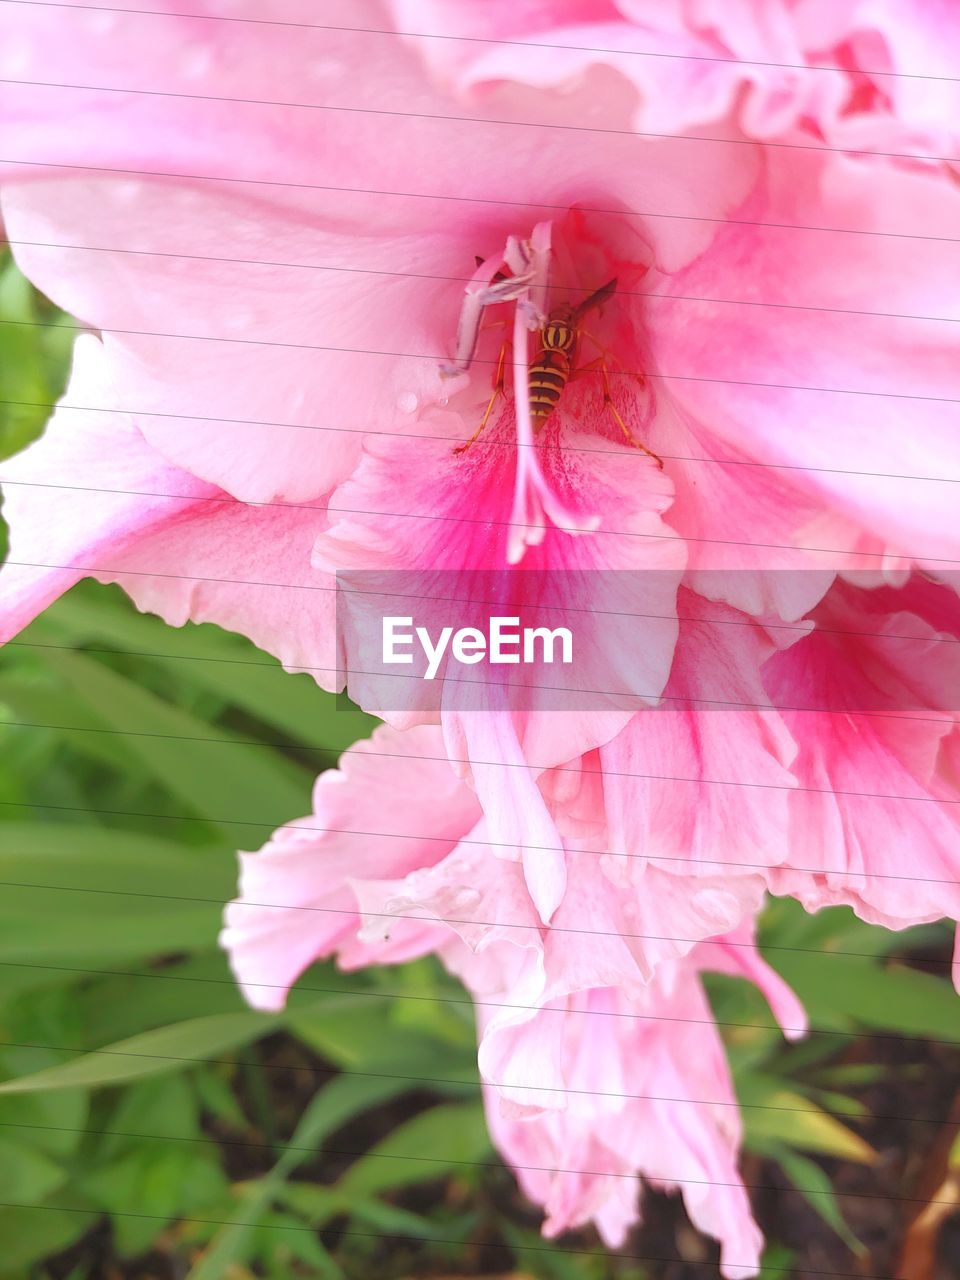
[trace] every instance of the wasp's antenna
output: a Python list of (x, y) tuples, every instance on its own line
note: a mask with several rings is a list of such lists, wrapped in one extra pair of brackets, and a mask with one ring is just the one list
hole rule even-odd
[[(499, 271), (492, 277), (491, 284), (500, 282), (509, 278), (507, 274), (503, 271)], [(484, 261), (483, 257), (479, 255), (475, 255), (475, 263), (478, 268), (482, 265)]]
[(590, 295), (574, 309), (574, 316), (578, 317), (593, 309), (600, 307), (611, 298), (617, 289), (618, 280), (615, 276)]

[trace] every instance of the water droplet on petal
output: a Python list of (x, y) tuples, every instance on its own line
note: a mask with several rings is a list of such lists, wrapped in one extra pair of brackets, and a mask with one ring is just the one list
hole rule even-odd
[(438, 400), (438, 404), (442, 407), (446, 407), (449, 403), (449, 397), (442, 397)]
[(256, 318), (252, 311), (246, 310), (238, 310), (224, 316), (224, 324), (227, 329), (236, 332), (250, 329), (254, 327), (256, 322)]
[(110, 184), (109, 191), (116, 203), (122, 205), (130, 205), (136, 202), (142, 194), (145, 186), (141, 181), (128, 179), (114, 182)]
[(0, 68), (5, 76), (14, 77), (21, 75), (28, 70), (33, 63), (33, 49), (31, 44), (26, 38), (12, 40), (8, 43), (0, 54)]
[(318, 80), (327, 79), (340, 72), (341, 68), (339, 63), (334, 58), (324, 58), (322, 59), (315, 59), (307, 64), (307, 70), (311, 77)]
[(477, 890), (463, 886), (454, 892), (454, 909), (458, 911), (469, 912), (475, 909), (479, 904), (481, 900), (481, 893)]
[(407, 414), (415, 412), (419, 404), (418, 396), (412, 392), (404, 392), (398, 398), (397, 403), (397, 407), (400, 412)]
[(194, 45), (184, 51), (180, 58), (179, 69), (182, 76), (186, 79), (198, 79), (202, 77), (209, 71), (212, 64), (212, 50), (206, 45)]
[(117, 15), (106, 11), (95, 11), (89, 13), (86, 19), (89, 30), (98, 35), (109, 34), (118, 24)]

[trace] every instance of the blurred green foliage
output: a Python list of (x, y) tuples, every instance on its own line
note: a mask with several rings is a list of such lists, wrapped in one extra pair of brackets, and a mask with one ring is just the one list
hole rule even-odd
[(18, 271), (8, 250), (0, 246), (0, 321), (4, 322), (0, 327), (0, 458), (9, 456), (24, 447), (41, 432), (50, 411), (49, 407), (62, 394), (75, 328), (53, 305), (35, 291)]
[[(6, 649), (0, 660), (0, 1170), (0, 1280), (106, 1275), (104, 1259), (177, 1258), (179, 1269), (143, 1271), (207, 1280), (253, 1276), (344, 1278), (510, 1270), (558, 1280), (641, 1280), (646, 1273), (628, 1259), (606, 1259), (597, 1243), (548, 1245), (491, 1152), (479, 1103), (472, 1015), (460, 989), (432, 962), (345, 976), (315, 965), (278, 1016), (246, 1009), (216, 942), (223, 902), (235, 891), (235, 849), (258, 847), (277, 823), (307, 813), (313, 776), (374, 724), (233, 635), (208, 626), (173, 629), (134, 610), (119, 591), (84, 582)], [(821, 1160), (870, 1162), (874, 1154), (856, 1129), (862, 1107), (850, 1090), (871, 1075), (837, 1067), (837, 1057), (858, 1028), (960, 1040), (960, 1006), (946, 982), (887, 962), (906, 942), (836, 910), (811, 918), (792, 902), (777, 902), (763, 921), (770, 958), (802, 997), (820, 1034), (786, 1046), (758, 992), (740, 981), (716, 978), (710, 995), (724, 1024), (750, 1151), (774, 1160), (851, 1249), (858, 1250)], [(7, 261), (0, 265), (0, 319), (46, 320), (55, 327), (0, 325), (0, 453), (10, 453), (36, 436), (65, 378), (69, 336)], [(765, 1276), (787, 1275), (792, 1255), (773, 1240)], [(914, 944), (942, 935), (916, 930)]]
[[(0, 461), (19, 451), (39, 435), (50, 413), (50, 407), (63, 392), (75, 328), (61, 324), (68, 319), (34, 289), (18, 271), (9, 250), (0, 243)], [(6, 555), (6, 529), (0, 519), (0, 556)]]

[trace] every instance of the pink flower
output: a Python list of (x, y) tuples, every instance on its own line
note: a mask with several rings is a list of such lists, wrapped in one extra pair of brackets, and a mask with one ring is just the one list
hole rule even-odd
[(619, 884), (640, 885), (651, 866), (678, 874), (723, 876), (728, 890), (760, 873), (771, 892), (795, 896), (810, 910), (845, 903), (866, 920), (895, 929), (960, 916), (960, 618), (955, 574), (940, 582), (915, 573), (901, 588), (880, 586), (877, 573), (862, 575), (857, 585), (840, 579), (800, 623), (761, 622), (680, 591), (681, 636), (661, 707), (640, 713), (598, 753), (604, 780), (604, 804), (611, 848), (642, 851), (641, 857), (604, 859), (605, 873)]
[[(953, 236), (960, 194), (939, 168), (809, 149), (686, 136), (636, 137), (634, 99), (606, 57), (579, 54), (544, 81), (526, 50), (504, 45), (512, 77), (499, 94), (460, 104), (425, 85), (410, 42), (382, 32), (384, 9), (336, 6), (323, 29), (244, 22), (262, 12), (235, 8), (230, 22), (160, 13), (87, 14), (10, 5), (3, 12), (7, 84), (3, 211), (8, 233), (24, 269), (53, 298), (102, 333), (114, 398), (94, 407), (125, 411), (164, 458), (243, 501), (315, 502), (351, 473), (364, 439), (433, 435), (429, 409), (445, 397), (436, 362), (450, 351), (462, 286), (477, 252), (488, 255), (577, 203), (601, 209), (555, 265), (555, 285), (597, 288), (605, 261), (635, 265), (609, 306), (619, 361), (648, 378), (642, 395), (622, 374), (611, 380), (632, 431), (664, 460), (674, 495), (669, 527), (689, 544), (691, 568), (820, 566), (803, 599), (765, 600), (743, 579), (731, 603), (799, 615), (855, 552), (872, 565), (958, 554), (949, 487), (926, 478), (956, 469), (958, 377), (953, 327), (960, 261)], [(793, 47), (816, 52), (814, 7), (762, 27), (745, 15), (692, 19), (681, 7), (582, 5), (564, 11), (575, 23), (617, 18), (604, 35), (623, 42), (636, 76), (671, 77), (683, 99), (688, 53), (736, 60), (695, 64), (699, 74), (723, 77), (722, 103), (758, 68), (736, 58), (783, 61)], [(490, 390), (481, 363), (453, 404), (461, 440), (473, 430)], [(530, 6), (493, 5), (482, 29), (494, 37), (530, 31)], [(867, 18), (832, 21), (826, 47), (871, 49)], [(598, 395), (596, 374), (567, 393), (571, 417)], [(630, 50), (661, 29), (668, 58), (636, 58)], [(542, 468), (556, 447), (572, 450), (560, 421), (544, 435)], [(623, 441), (609, 416), (587, 410), (587, 428)], [(784, 68), (767, 68), (756, 94), (780, 95)], [(474, 465), (469, 455), (449, 461), (448, 483)], [(781, 129), (810, 112), (806, 98), (784, 114)], [(517, 85), (520, 58), (540, 87)], [(889, 48), (904, 29), (884, 19)], [(423, 474), (420, 489), (428, 497), (438, 478)], [(388, 501), (369, 510), (404, 515)], [(821, 80), (790, 73), (797, 86)]]
[(115, 409), (102, 343), (91, 335), (82, 335), (75, 345), (73, 373), (64, 399), (37, 444), (2, 465), (4, 492), (3, 514), (11, 528), (11, 556), (0, 574), (0, 641), (9, 640), (64, 591), (85, 576), (120, 583), (140, 608), (158, 613), (171, 623), (212, 621), (246, 634), (294, 670), (306, 667), (326, 685), (334, 680), (333, 595), (324, 577), (310, 567), (311, 547), (325, 520), (325, 504), (248, 504), (172, 462), (148, 443), (133, 416)]
[(798, 749), (791, 769), (799, 784), (789, 797), (789, 838), (783, 863), (769, 871), (770, 889), (798, 897), (810, 909), (843, 902), (865, 919), (894, 929), (960, 915), (960, 622), (955, 575), (946, 586), (917, 575), (902, 589), (863, 590), (839, 582), (811, 615), (816, 628), (771, 659), (764, 670), (764, 683)]
[[(240, 854), (241, 875), (238, 900), (227, 907), (222, 941), (241, 987), (251, 1004), (264, 1009), (282, 1009), (289, 987), (313, 961), (336, 952), (345, 967), (357, 968), (376, 960), (398, 961), (431, 949), (431, 941), (449, 932), (430, 926), (424, 943), (424, 925), (416, 920), (399, 920), (392, 942), (372, 947), (357, 937), (360, 921), (352, 883), (404, 876), (440, 861), (481, 817), (475, 796), (458, 780), (443, 756), (436, 730), (422, 726), (400, 736), (385, 727), (377, 730), (369, 741), (357, 743), (344, 754), (339, 769), (321, 774), (314, 789), (314, 815), (280, 829), (258, 854)], [(371, 795), (377, 794), (377, 822), (371, 822)], [(427, 800), (436, 798), (436, 810), (431, 816)]]
[[(793, 767), (798, 748), (776, 700), (769, 695), (762, 678), (780, 643), (788, 643), (804, 632), (791, 625), (784, 635), (727, 606), (709, 603), (684, 588), (678, 598), (682, 622), (675, 660), (662, 702), (654, 711), (637, 713), (623, 730), (597, 752), (604, 777), (604, 803), (612, 848), (636, 851), (637, 857), (606, 860), (605, 871), (617, 884), (640, 886), (649, 866), (658, 866), (678, 876), (722, 875), (730, 886), (785, 861), (791, 797), (798, 783)], [(783, 574), (787, 591), (791, 575)]]
[[(436, 726), (419, 726), (401, 733), (385, 726), (346, 753), (340, 770), (321, 774), (314, 792), (314, 816), (282, 828), (257, 855), (241, 855), (241, 900), (228, 910), (223, 940), (247, 997), (260, 1007), (281, 1008), (287, 989), (308, 964), (337, 947), (341, 934), (358, 928), (357, 911), (370, 918), (361, 938), (382, 945), (388, 932), (392, 947), (433, 949), (450, 930), (424, 929), (424, 921), (444, 920), (473, 948), (481, 952), (493, 942), (509, 942), (518, 952), (549, 950), (557, 964), (592, 973), (594, 984), (642, 991), (660, 964), (686, 955), (701, 939), (733, 930), (760, 906), (764, 883), (758, 872), (738, 877), (699, 867), (693, 886), (667, 859), (667, 868), (651, 865), (628, 881), (620, 865), (642, 859), (609, 843), (595, 761), (583, 760), (581, 774), (567, 768), (545, 776), (543, 790), (551, 815), (562, 830), (560, 848), (533, 846), (526, 851), (531, 861), (562, 854), (569, 885), (546, 934), (526, 868), (507, 856), (491, 832), (497, 825), (482, 809), (473, 790), (456, 777)], [(539, 957), (529, 973), (539, 995), (549, 991)], [(340, 953), (349, 966), (371, 962), (370, 951)], [(333, 877), (316, 871), (331, 860), (342, 869)], [(379, 794), (376, 824), (369, 817), (372, 794)], [(345, 900), (343, 885), (348, 880), (353, 888)]]
[[(630, 999), (617, 989), (593, 989), (547, 1007), (516, 1036), (512, 1049), (513, 1070), (537, 1081), (546, 1071), (559, 1079), (553, 1107), (507, 1106), (500, 1088), (485, 1085), (488, 1122), (495, 1142), (514, 1168), (527, 1197), (544, 1206), (546, 1235), (554, 1236), (592, 1220), (610, 1247), (622, 1247), (638, 1215), (636, 1175), (658, 1189), (680, 1190), (694, 1225), (721, 1241), (721, 1274), (736, 1277), (756, 1274), (762, 1242), (736, 1165), (741, 1136), (740, 1118), (723, 1047), (699, 980), (700, 970), (716, 967), (716, 944), (684, 962), (667, 966), (641, 999)], [(770, 971), (756, 961), (751, 976), (767, 978), (765, 991), (794, 1030), (802, 1026), (802, 1015)], [(750, 945), (743, 933), (729, 945), (732, 971), (744, 972), (739, 951)], [(489, 1015), (480, 1008), (481, 1028)]]
[[(312, 961), (334, 954), (345, 969), (436, 952), (474, 995), (478, 1006), (481, 1069), (492, 1133), (531, 1198), (545, 1207), (550, 1235), (594, 1220), (610, 1245), (619, 1246), (637, 1215), (635, 1176), (682, 1191), (695, 1222), (723, 1242), (726, 1276), (753, 1273), (761, 1243), (736, 1166), (740, 1137), (739, 1117), (722, 1046), (697, 976), (704, 968), (739, 974), (759, 983), (788, 1036), (802, 1034), (806, 1020), (794, 996), (755, 953), (750, 925), (694, 946), (709, 927), (696, 912), (716, 907), (717, 887), (706, 880), (701, 896), (651, 868), (641, 891), (616, 887), (604, 874), (596, 842), (567, 837), (571, 888), (549, 929), (543, 926), (520, 867), (495, 855), (477, 799), (445, 762), (439, 730), (425, 725), (402, 733), (384, 727), (345, 754), (341, 770), (320, 775), (311, 817), (283, 828), (256, 854), (242, 854), (241, 896), (228, 907), (222, 941), (247, 998), (260, 1008), (280, 1008), (290, 985)], [(586, 833), (592, 803), (587, 793), (565, 811), (566, 820)], [(696, 931), (669, 937), (670, 925)], [(369, 817), (375, 795), (377, 822)]]
[(687, 0), (581, 0), (544, 6), (539, 0), (470, 0), (452, 7), (441, 0), (389, 0), (395, 21), (443, 84), (454, 92), (480, 99), (487, 95), (501, 97), (514, 86), (569, 91), (577, 83), (601, 84), (604, 71), (615, 71), (625, 91), (633, 90), (634, 120), (637, 131), (682, 131), (723, 124), (722, 135), (764, 139), (789, 137), (872, 151), (892, 149), (950, 154), (957, 137), (956, 55), (960, 45), (960, 20), (952, 6), (933, 0), (890, 0), (880, 5), (857, 0), (767, 0), (762, 4), (712, 2), (695, 4)]
[[(656, 600), (627, 599), (622, 616), (656, 615), (637, 691), (660, 708), (518, 709), (488, 681), (433, 714), (404, 713), (317, 784), (314, 817), (284, 828), (244, 868), (222, 937), (248, 999), (272, 1008), (311, 959), (334, 953), (349, 967), (438, 951), (481, 1008), (480, 1060), (496, 1135), (556, 1231), (592, 1218), (613, 1242), (635, 1217), (631, 1178), (682, 1186), (695, 1220), (722, 1239), (727, 1273), (754, 1269), (759, 1242), (734, 1168), (740, 1131), (698, 973), (735, 962), (762, 982), (791, 1030), (803, 1019), (755, 956), (746, 928), (769, 884), (812, 905), (845, 900), (868, 918), (899, 925), (956, 909), (955, 786), (956, 718), (935, 687), (952, 669), (939, 633), (955, 635), (956, 599), (916, 584), (960, 555), (954, 486), (960, 474), (959, 195), (951, 161), (954, 86), (924, 93), (911, 80), (927, 53), (948, 59), (933, 3), (914, 22), (905, 4), (654, 5), (637, 0), (442, 6), (332, 1), (321, 25), (306, 5), (276, 23), (244, 0), (228, 16), (0, 7), (5, 82), (2, 220), (24, 271), (86, 326), (68, 393), (45, 438), (2, 470), (13, 549), (0, 581), (5, 637), (83, 574), (122, 582), (142, 608), (232, 626), (332, 688), (337, 667), (367, 705), (355, 649), (334, 634), (333, 573), (477, 573), (638, 574)], [(553, 413), (534, 414), (549, 325), (582, 329)], [(925, 686), (898, 655), (852, 632), (897, 632), (905, 611), (922, 637)], [(584, 633), (611, 663), (620, 635), (596, 610)], [(639, 1060), (648, 1097), (609, 1098)], [(897, 858), (911, 848), (926, 877), (904, 890)], [(883, 586), (871, 595), (848, 578), (872, 569)], [(904, 688), (921, 709), (922, 728), (901, 713)], [(605, 1056), (583, 1029), (607, 1026)], [(698, 1016), (693, 1034), (663, 1020)]]

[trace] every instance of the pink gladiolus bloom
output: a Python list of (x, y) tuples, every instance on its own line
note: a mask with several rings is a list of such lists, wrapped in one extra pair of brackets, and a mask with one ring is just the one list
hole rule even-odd
[[(695, 947), (692, 936), (663, 936), (669, 925), (706, 928), (696, 916), (698, 894), (676, 888), (677, 915), (649, 909), (648, 896), (662, 908), (671, 895), (654, 869), (639, 892), (614, 888), (587, 837), (569, 838), (572, 888), (550, 929), (545, 929), (518, 867), (492, 855), (486, 821), (474, 795), (445, 761), (440, 731), (426, 726), (401, 733), (385, 728), (346, 752), (341, 769), (318, 778), (312, 816), (281, 829), (260, 852), (242, 855), (241, 897), (228, 907), (222, 940), (248, 999), (260, 1008), (282, 1008), (290, 984), (315, 959), (333, 955), (348, 969), (436, 952), (478, 1000), (481, 1068), (492, 1134), (531, 1198), (545, 1206), (549, 1235), (593, 1220), (611, 1246), (621, 1245), (637, 1214), (635, 1175), (639, 1172), (655, 1186), (680, 1187), (694, 1222), (722, 1242), (725, 1276), (753, 1274), (761, 1243), (736, 1166), (741, 1130), (722, 1046), (697, 975), (707, 969), (739, 974), (759, 983), (788, 1036), (801, 1035), (806, 1021), (797, 1000), (755, 952), (748, 926)], [(578, 827), (585, 832), (594, 796), (573, 807)], [(377, 795), (378, 831), (370, 830), (370, 796)], [(656, 978), (648, 981), (652, 956), (659, 960)], [(722, 893), (708, 884), (704, 902)]]
[(82, 335), (75, 345), (73, 374), (64, 399), (37, 444), (2, 465), (4, 496), (3, 514), (12, 529), (12, 555), (0, 574), (0, 641), (14, 636), (53, 600), (84, 576), (120, 583), (140, 608), (158, 613), (173, 625), (210, 620), (245, 634), (293, 670), (308, 668), (324, 683), (331, 682), (335, 666), (332, 632), (333, 599), (323, 575), (310, 568), (311, 547), (326, 521), (325, 503), (249, 504), (170, 461), (149, 443), (134, 417), (108, 408), (114, 403), (103, 348), (93, 335)]
[[(485, 1085), (488, 1121), (494, 1140), (513, 1166), (527, 1195), (546, 1209), (545, 1233), (553, 1236), (592, 1219), (611, 1248), (621, 1246), (637, 1217), (635, 1173), (657, 1188), (681, 1190), (690, 1217), (701, 1230), (721, 1240), (721, 1274), (734, 1277), (755, 1274), (762, 1239), (750, 1216), (749, 1205), (736, 1165), (741, 1126), (723, 1047), (699, 980), (700, 971), (720, 967), (759, 979), (775, 1010), (792, 1032), (802, 1027), (802, 1015), (780, 982), (750, 953), (748, 935), (742, 932), (728, 945), (728, 966), (713, 943), (683, 963), (669, 964), (640, 998), (630, 999), (622, 990), (597, 988), (552, 1004), (514, 1034), (510, 1060), (516, 1073), (541, 1082), (545, 1072), (558, 1081), (551, 1105), (505, 1105), (502, 1089)], [(488, 1008), (480, 1008), (481, 1030), (489, 1018)]]
[[(758, 601), (797, 617), (856, 552), (872, 563), (927, 560), (960, 552), (950, 488), (927, 479), (957, 468), (959, 378), (952, 328), (960, 286), (960, 251), (954, 238), (960, 194), (939, 165), (850, 157), (785, 133), (789, 147), (761, 147), (743, 123), (762, 113), (770, 139), (781, 85), (821, 84), (822, 72), (763, 72), (767, 106), (745, 115), (736, 109), (736, 86), (757, 73), (754, 63), (696, 63), (699, 72), (724, 84), (697, 120), (723, 115), (725, 132), (660, 136), (636, 135), (637, 106), (685, 97), (647, 91), (637, 76), (684, 77), (685, 58), (641, 58), (630, 51), (662, 27), (662, 52), (786, 62), (787, 31), (720, 17), (699, 32), (680, 6), (622, 5), (612, 38), (624, 42), (624, 57), (558, 58), (546, 84), (526, 50), (505, 45), (497, 90), (460, 103), (423, 83), (419, 45), (385, 33), (382, 5), (331, 4), (323, 29), (309, 26), (313, 10), (293, 4), (283, 18), (304, 28), (245, 23), (255, 6), (234, 6), (229, 23), (172, 14), (91, 14), (8, 4), (0, 17), (6, 62), (3, 218), (19, 262), (48, 294), (103, 334), (115, 399), (166, 458), (244, 501), (314, 501), (351, 473), (366, 431), (407, 437), (433, 432), (422, 413), (447, 395), (437, 361), (454, 356), (456, 317), (475, 253), (489, 256), (574, 204), (593, 206), (597, 249), (636, 264), (610, 309), (631, 334), (615, 354), (649, 382), (646, 395), (619, 388), (641, 440), (663, 459), (675, 494), (670, 527), (688, 543), (692, 567), (822, 567), (800, 599)], [(536, 7), (493, 4), (481, 25), (486, 37), (524, 35)], [(481, 364), (457, 399), (461, 440), (472, 432), (489, 392)], [(805, 62), (817, 20), (803, 5), (792, 34)], [(570, 246), (579, 288), (599, 286), (583, 244)], [(832, 21), (826, 48), (875, 44)], [(807, 120), (812, 108), (799, 87), (780, 127)], [(605, 3), (565, 11), (587, 24), (614, 11)], [(744, 579), (732, 604), (757, 608)], [(907, 22), (885, 22), (888, 50)], [(565, 263), (554, 278), (573, 283)]]
[(687, 0), (574, 0), (546, 5), (539, 0), (469, 0), (450, 6), (442, 0), (388, 0), (397, 28), (404, 31), (437, 78), (454, 93), (476, 97), (514, 85), (560, 90), (609, 68), (635, 91), (634, 126), (639, 130), (676, 132), (729, 122), (754, 139), (804, 138), (857, 149), (950, 153), (957, 138), (958, 99), (955, 57), (960, 44), (960, 14), (935, 0), (887, 0), (882, 5), (853, 0), (771, 0), (762, 4), (691, 3)]
[[(250, 1002), (274, 1009), (311, 960), (334, 953), (347, 968), (437, 952), (479, 1002), (481, 1067), (494, 1136), (556, 1232), (589, 1220), (616, 1243), (636, 1217), (634, 1174), (682, 1190), (694, 1221), (722, 1240), (726, 1275), (755, 1271), (759, 1242), (736, 1171), (738, 1115), (698, 976), (709, 967), (746, 972), (764, 987), (785, 1029), (800, 1031), (803, 1016), (754, 954), (747, 929), (767, 887), (897, 927), (960, 911), (955, 683), (956, 595), (926, 579), (960, 557), (955, 485), (960, 479), (960, 189), (955, 179), (957, 82), (920, 80), (956, 69), (960, 31), (940, 5), (662, 3), (658, 0), (327, 1), (287, 0), (276, 11), (242, 0), (221, 16), (154, 0), (148, 13), (0, 4), (2, 224), (24, 273), (92, 332), (78, 340), (70, 386), (43, 439), (0, 468), (12, 553), (0, 576), (0, 638), (8, 638), (83, 575), (121, 582), (142, 609), (230, 626), (331, 689), (339, 684), (395, 722), (317, 783), (314, 817), (283, 827), (257, 855), (243, 854), (240, 899), (229, 907), (223, 941)], [(380, 571), (469, 574), (524, 570), (572, 583), (596, 573), (643, 577), (620, 617), (656, 619), (635, 674), (643, 708), (519, 709), (481, 679), (475, 701), (421, 714), (374, 704), (334, 618), (334, 576)], [(549, 318), (558, 310), (577, 328), (579, 345), (550, 414), (537, 412)], [(584, 610), (583, 638), (614, 667), (619, 635), (607, 612)]]
[(916, 575), (903, 589), (864, 590), (838, 583), (812, 614), (817, 628), (771, 659), (764, 672), (764, 683), (798, 749), (791, 769), (799, 784), (790, 796), (789, 847), (782, 864), (771, 870), (768, 880), (773, 891), (795, 895), (810, 909), (841, 903), (850, 905), (863, 919), (897, 929), (946, 917), (960, 921), (960, 733), (960, 623), (955, 574), (947, 586)]
[(661, 708), (639, 714), (599, 752), (611, 846), (644, 851), (641, 858), (608, 861), (606, 874), (628, 885), (641, 883), (649, 865), (693, 875), (723, 872), (731, 889), (743, 877), (761, 872), (771, 892), (796, 896), (809, 910), (848, 904), (865, 920), (894, 929), (960, 916), (960, 617), (955, 573), (942, 582), (914, 574), (901, 588), (879, 587), (874, 573), (857, 586), (840, 580), (800, 624), (760, 622), (681, 592), (681, 631), (674, 665)]

